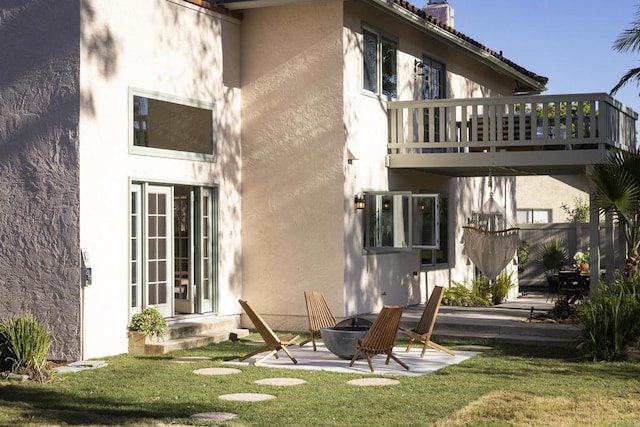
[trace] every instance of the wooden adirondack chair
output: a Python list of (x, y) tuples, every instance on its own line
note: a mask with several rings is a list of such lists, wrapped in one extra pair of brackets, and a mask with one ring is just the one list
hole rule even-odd
[(278, 358), (277, 351), (283, 350), (292, 361), (297, 365), (297, 361), (286, 347), (295, 344), (295, 340), (300, 336), (289, 334), (279, 337), (271, 329), (262, 318), (247, 301), (239, 300), (241, 306), (248, 316), (263, 339), (266, 345), (242, 357), (238, 360), (242, 361), (257, 354), (268, 351), (268, 354), (256, 361), (255, 364), (260, 363), (272, 355)]
[(409, 370), (409, 366), (404, 363), (393, 354), (393, 350), (403, 310), (403, 306), (384, 306), (372, 325), (367, 334), (363, 339), (359, 339), (356, 345), (355, 353), (349, 365), (351, 367), (361, 353), (366, 357), (371, 372), (374, 372), (371, 356), (382, 354), (386, 354), (387, 356), (385, 364), (388, 365), (391, 358), (407, 370)]
[(298, 345), (302, 346), (309, 342), (312, 342), (314, 351), (316, 351), (316, 341), (314, 340), (321, 338), (320, 329), (334, 327), (336, 324), (336, 320), (330, 309), (322, 292), (314, 291), (306, 291), (304, 292), (308, 316), (310, 336), (310, 338), (303, 341)]
[(441, 302), (444, 292), (444, 287), (436, 285), (415, 328), (411, 329), (400, 327), (400, 331), (410, 337), (410, 340), (406, 350), (408, 352), (411, 348), (415, 340), (420, 341), (423, 345), (421, 357), (424, 357), (427, 347), (430, 347), (439, 351), (443, 351), (455, 357), (455, 352), (444, 347), (430, 340)]

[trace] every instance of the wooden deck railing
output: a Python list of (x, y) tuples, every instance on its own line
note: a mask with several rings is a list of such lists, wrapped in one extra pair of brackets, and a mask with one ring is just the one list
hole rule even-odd
[(604, 93), (597, 94), (542, 95), (489, 98), (474, 98), (419, 101), (397, 101), (388, 103), (389, 132), (388, 154), (458, 153), (508, 151), (571, 150), (616, 147), (631, 151), (636, 149), (636, 127), (637, 113)]

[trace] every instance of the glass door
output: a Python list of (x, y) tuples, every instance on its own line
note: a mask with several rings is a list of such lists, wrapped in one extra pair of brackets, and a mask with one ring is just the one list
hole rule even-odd
[(143, 302), (144, 306), (155, 306), (163, 316), (168, 317), (173, 316), (173, 303), (170, 273), (173, 269), (172, 214), (172, 188), (159, 186), (147, 185), (144, 221), (145, 237), (145, 251), (146, 267), (144, 272), (146, 288), (145, 297)]

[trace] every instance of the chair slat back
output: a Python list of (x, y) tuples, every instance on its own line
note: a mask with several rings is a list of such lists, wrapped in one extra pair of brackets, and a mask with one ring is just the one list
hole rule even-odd
[(314, 291), (304, 291), (308, 315), (310, 330), (314, 331), (318, 331), (323, 328), (332, 327), (336, 325), (336, 320), (322, 292)]
[(366, 336), (362, 339), (361, 346), (368, 352), (373, 352), (382, 353), (392, 349), (395, 343), (399, 325), (403, 311), (403, 306), (384, 306), (374, 321)]
[(270, 327), (266, 323), (259, 313), (255, 311), (255, 310), (247, 301), (239, 300), (241, 306), (248, 316), (267, 345), (273, 346), (279, 344), (280, 340)]
[(414, 331), (419, 334), (431, 334), (434, 326), (441, 303), (444, 292), (444, 286), (435, 286), (422, 314), (422, 315)]

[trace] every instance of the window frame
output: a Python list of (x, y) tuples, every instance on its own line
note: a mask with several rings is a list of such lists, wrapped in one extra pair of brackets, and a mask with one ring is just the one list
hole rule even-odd
[[(451, 246), (449, 245), (451, 233), (451, 204), (450, 206), (451, 199), (448, 193), (439, 193), (439, 208), (441, 215), (437, 216), (440, 219), (444, 218), (444, 223), (441, 221), (438, 226), (439, 234), (439, 244), (438, 248), (421, 248), (420, 263), (420, 269), (425, 270), (435, 268), (440, 268), (451, 265), (451, 259), (450, 252)], [(422, 254), (426, 252), (431, 252), (431, 263), (426, 263), (422, 261), (426, 259)], [(440, 262), (438, 260), (438, 251), (442, 251), (444, 260)], [(442, 209), (446, 209), (445, 215), (442, 215)]]
[[(416, 249), (440, 249), (440, 221), (438, 215), (434, 215), (434, 221), (431, 226), (431, 234), (434, 241), (432, 245), (426, 244), (414, 244), (414, 216), (418, 215), (419, 205), (417, 201), (422, 198), (428, 198), (433, 200), (434, 210), (439, 213), (440, 195), (436, 193), (413, 193), (409, 191), (365, 191), (363, 194), (365, 201), (362, 226), (363, 226), (363, 251), (367, 254), (391, 253), (412, 251)], [(399, 245), (394, 244), (399, 240), (397, 234), (399, 225), (401, 225), (403, 233), (403, 244)], [(385, 233), (389, 235), (393, 244), (385, 244)], [(402, 208), (396, 209), (395, 204), (396, 200), (402, 200)], [(402, 213), (402, 224), (395, 222)], [(389, 200), (390, 204), (385, 208), (384, 200)], [(373, 239), (381, 243), (377, 244), (369, 244)], [(372, 232), (373, 227), (377, 228), (378, 232)], [(384, 211), (389, 212), (383, 217)]]
[[(534, 209), (527, 208), (523, 209), (516, 209), (516, 224), (549, 224), (553, 222), (552, 213), (552, 209)], [(536, 213), (547, 213), (547, 222), (535, 222), (534, 219)], [(519, 222), (518, 216), (522, 213), (526, 213), (527, 218), (525, 222)]]
[[(398, 53), (399, 43), (397, 38), (389, 34), (368, 25), (362, 25), (362, 86), (361, 84), (362, 92), (370, 96), (374, 96), (387, 100), (394, 100), (398, 99), (398, 83), (399, 79), (398, 72)], [(390, 93), (385, 93), (384, 72), (386, 64), (384, 52), (386, 47), (390, 47), (394, 50), (394, 54), (390, 59), (394, 72), (391, 76), (390, 80), (395, 80), (393, 89)], [(371, 70), (372, 66), (367, 66), (367, 60), (369, 57), (366, 51), (366, 44), (367, 36), (374, 36), (376, 41), (375, 70)], [(375, 82), (369, 82), (368, 76), (368, 72), (375, 71)], [(372, 83), (375, 83), (375, 90), (371, 89)]]
[[(166, 94), (158, 92), (135, 88), (129, 88), (128, 93), (128, 116), (127, 120), (128, 130), (128, 150), (129, 154), (155, 157), (212, 162), (217, 161), (217, 110), (215, 102), (207, 102), (195, 99)], [(134, 98), (135, 96), (192, 107), (199, 108), (211, 111), (212, 134), (211, 149), (211, 153), (204, 153), (140, 146), (134, 144)]]

